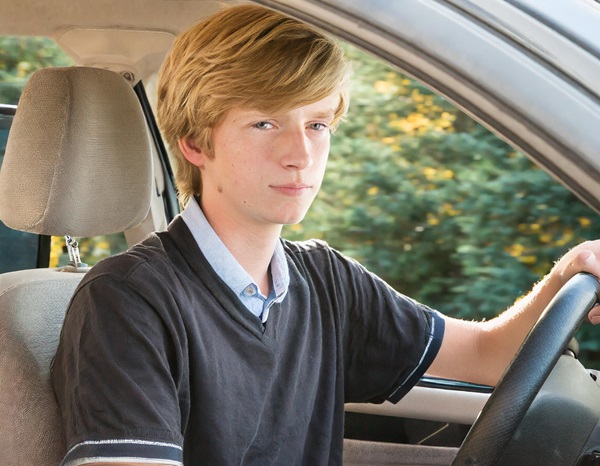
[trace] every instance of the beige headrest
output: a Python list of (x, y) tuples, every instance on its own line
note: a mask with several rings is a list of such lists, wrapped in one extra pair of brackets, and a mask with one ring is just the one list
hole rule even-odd
[(10, 228), (45, 235), (88, 237), (118, 232), (139, 224), (149, 212), (152, 184), (152, 162), (149, 136), (142, 111), (134, 91), (121, 75), (107, 70), (79, 67), (41, 69), (31, 77), (22, 94), (10, 132), (3, 163), (0, 172), (0, 219)]

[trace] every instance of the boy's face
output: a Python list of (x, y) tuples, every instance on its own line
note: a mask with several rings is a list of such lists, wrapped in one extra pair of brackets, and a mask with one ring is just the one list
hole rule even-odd
[(202, 194), (202, 207), (212, 224), (215, 220), (240, 227), (272, 227), (296, 223), (303, 218), (319, 189), (324, 175), (330, 144), (330, 125), (341, 98), (337, 93), (317, 102), (278, 114), (269, 114), (250, 109), (234, 108), (227, 113), (221, 123), (214, 128), (212, 141), (214, 157), (210, 158), (201, 151), (197, 151), (197, 159), (190, 161), (200, 167), (203, 187)]

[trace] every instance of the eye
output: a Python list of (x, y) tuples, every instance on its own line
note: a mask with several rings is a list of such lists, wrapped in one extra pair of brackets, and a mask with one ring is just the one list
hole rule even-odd
[(327, 129), (328, 129), (328, 125), (324, 123), (316, 122), (317, 123), (312, 123), (308, 126), (312, 129), (318, 131), (323, 131)]
[(254, 123), (253, 126), (254, 127), (258, 129), (265, 130), (273, 128), (273, 124), (269, 122), (265, 121), (259, 121), (261, 122)]

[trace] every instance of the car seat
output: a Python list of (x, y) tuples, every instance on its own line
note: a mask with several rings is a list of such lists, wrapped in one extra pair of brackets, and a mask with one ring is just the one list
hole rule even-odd
[[(10, 133), (0, 175), (0, 220), (11, 228), (43, 235), (78, 237), (90, 237), (124, 231), (140, 224), (148, 213), (152, 196), (152, 149), (144, 115), (131, 85), (120, 74), (107, 70), (82, 67), (41, 69), (31, 77), (22, 94)], [(87, 269), (78, 260), (76, 244), (72, 244), (70, 265), (62, 268), (26, 270), (0, 275), (0, 465), (49, 466), (60, 463), (66, 448), (60, 415), (49, 377), (50, 364), (55, 353), (66, 309), (73, 292)]]

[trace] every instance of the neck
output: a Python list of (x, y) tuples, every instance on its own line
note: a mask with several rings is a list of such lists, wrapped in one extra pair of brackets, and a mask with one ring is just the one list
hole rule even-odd
[(269, 267), (276, 245), (281, 233), (282, 225), (255, 225), (251, 227), (247, 225), (241, 225), (222, 215), (212, 215), (209, 209), (203, 211), (211, 226), (224, 244), (241, 266), (252, 278), (255, 283), (260, 287), (261, 293), (268, 295), (270, 291), (271, 282), (269, 274)]

